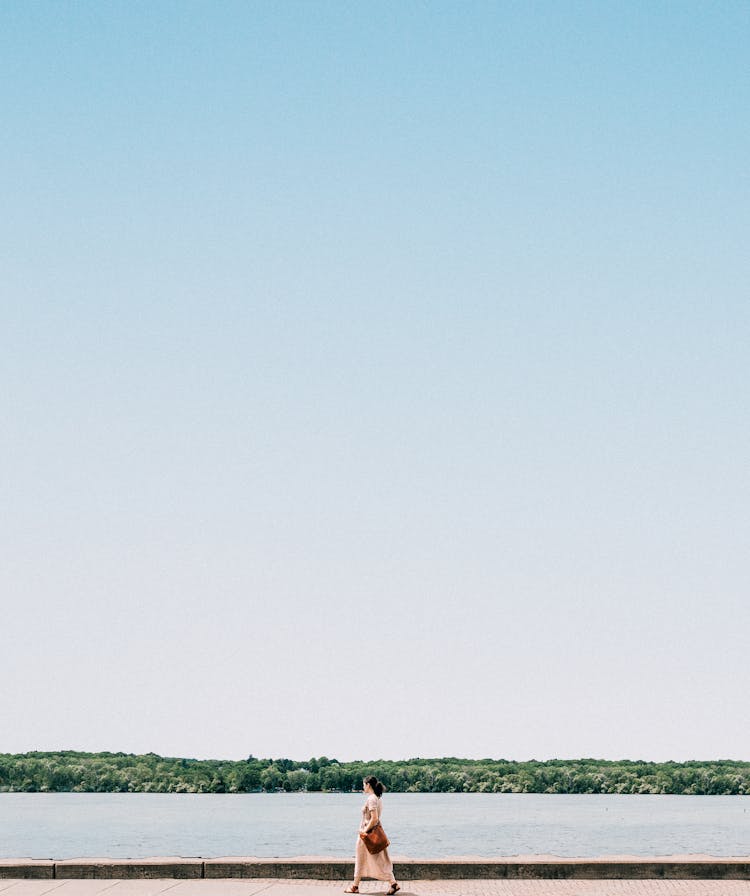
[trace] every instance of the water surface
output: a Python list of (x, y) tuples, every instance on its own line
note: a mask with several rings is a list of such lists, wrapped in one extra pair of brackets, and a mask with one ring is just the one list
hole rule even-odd
[[(0, 858), (24, 857), (61, 859), (83, 857), (224, 856), (289, 857), (303, 855), (347, 857), (352, 855), (363, 799), (362, 794), (248, 794), (226, 795), (161, 794), (37, 794), (0, 793)], [(486, 857), (540, 854), (566, 856), (707, 854), (717, 856), (742, 856), (750, 854), (750, 796), (583, 795), (508, 794), (386, 794), (382, 819), (392, 843), (392, 855), (437, 858), (472, 855)]]

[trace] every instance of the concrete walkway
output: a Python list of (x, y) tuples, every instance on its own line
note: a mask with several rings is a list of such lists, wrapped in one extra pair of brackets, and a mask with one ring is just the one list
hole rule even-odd
[[(45, 880), (0, 879), (0, 896), (163, 896), (274, 896), (342, 896), (343, 883), (317, 880), (251, 879), (178, 880), (170, 879), (134, 880), (93, 880), (89, 879)], [(399, 896), (515, 896), (750, 896), (750, 881), (732, 880), (482, 880), (419, 881), (403, 882)], [(383, 883), (365, 881), (360, 888), (362, 894), (384, 894), (387, 888)]]

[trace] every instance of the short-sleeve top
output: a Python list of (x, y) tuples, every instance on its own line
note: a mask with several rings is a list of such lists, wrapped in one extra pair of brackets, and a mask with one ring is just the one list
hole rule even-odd
[(373, 794), (369, 794), (362, 810), (362, 820), (360, 826), (360, 830), (363, 830), (367, 828), (370, 822), (373, 812), (377, 812), (379, 818), (382, 817), (382, 799)]

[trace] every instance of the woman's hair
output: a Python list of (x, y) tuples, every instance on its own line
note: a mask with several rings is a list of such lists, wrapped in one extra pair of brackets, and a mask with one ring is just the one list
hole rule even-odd
[(375, 793), (377, 797), (380, 797), (386, 788), (375, 776), (369, 775), (364, 779), (364, 783), (369, 785)]

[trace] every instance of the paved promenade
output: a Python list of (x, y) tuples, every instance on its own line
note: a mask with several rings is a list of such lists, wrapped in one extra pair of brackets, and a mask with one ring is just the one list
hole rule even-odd
[[(341, 896), (344, 886), (341, 882), (313, 880), (247, 879), (239, 880), (215, 879), (186, 880), (164, 879), (140, 880), (28, 880), (0, 879), (0, 896), (261, 896)], [(733, 880), (485, 880), (405, 881), (399, 896), (519, 896), (750, 896), (750, 881)], [(368, 881), (360, 887), (361, 893), (373, 896), (386, 893), (386, 885)]]

